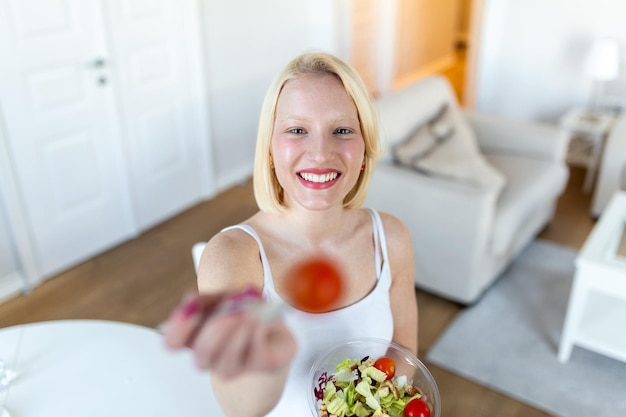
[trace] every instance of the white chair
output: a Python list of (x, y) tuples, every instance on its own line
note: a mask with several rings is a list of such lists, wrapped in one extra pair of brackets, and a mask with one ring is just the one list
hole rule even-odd
[[(197, 275), (200, 259), (203, 251), (206, 245), (206, 242), (198, 242), (193, 245), (191, 250), (194, 268)], [(159, 332), (162, 333), (166, 322), (161, 322), (156, 327)]]
[(192, 250), (192, 255), (195, 271), (197, 275), (200, 259), (205, 247), (207, 243), (208, 242), (198, 242), (193, 245)]
[[(458, 104), (454, 92), (445, 78), (431, 75), (399, 91), (382, 97), (375, 103), (378, 109), (383, 133), (387, 142), (386, 154), (380, 159), (375, 169), (366, 205), (395, 215), (405, 222), (411, 233), (414, 249), (416, 286), (465, 305), (476, 301), (518, 254), (546, 225), (552, 217), (557, 199), (564, 189), (569, 173), (566, 163), (567, 135), (555, 127), (508, 120), (482, 114), (465, 112)], [(426, 142), (418, 143), (413, 139), (426, 137)], [(443, 149), (449, 158), (436, 155)], [(428, 163), (421, 166), (416, 164), (425, 159)], [(458, 140), (460, 148), (454, 149), (454, 143)]]

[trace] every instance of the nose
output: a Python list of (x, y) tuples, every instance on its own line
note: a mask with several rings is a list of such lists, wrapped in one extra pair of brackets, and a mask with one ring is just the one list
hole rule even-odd
[(310, 160), (314, 162), (321, 163), (331, 159), (334, 153), (333, 142), (331, 135), (322, 132), (318, 132), (310, 136), (309, 140), (308, 153)]

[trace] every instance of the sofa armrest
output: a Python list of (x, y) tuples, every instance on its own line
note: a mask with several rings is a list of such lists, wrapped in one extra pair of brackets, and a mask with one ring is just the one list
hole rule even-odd
[(497, 200), (499, 192), (495, 190), (482, 189), (461, 182), (424, 175), (406, 168), (386, 163), (379, 163), (374, 171), (366, 206), (395, 215), (406, 224), (412, 236), (416, 270), (415, 279), (418, 286), (462, 302), (472, 299), (482, 288), (480, 269), (491, 238)]
[(495, 153), (513, 153), (517, 155), (524, 155), (559, 161), (565, 160), (569, 137), (567, 132), (551, 125), (533, 122), (516, 121), (476, 112), (464, 111), (476, 135), (481, 151)]

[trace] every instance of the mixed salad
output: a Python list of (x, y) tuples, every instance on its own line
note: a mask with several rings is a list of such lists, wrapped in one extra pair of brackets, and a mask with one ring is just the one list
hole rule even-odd
[(384, 416), (401, 417), (430, 417), (430, 409), (426, 396), (423, 391), (413, 385), (405, 375), (395, 376), (395, 363), (391, 358), (383, 357), (376, 359), (366, 357), (360, 360), (347, 358), (336, 366), (336, 372), (329, 375), (326, 371), (321, 375), (318, 381), (318, 386), (313, 389), (319, 404), (319, 417), (380, 417)]

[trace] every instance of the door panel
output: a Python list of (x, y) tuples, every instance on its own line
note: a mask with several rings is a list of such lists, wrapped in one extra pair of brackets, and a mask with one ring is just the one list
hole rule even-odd
[[(102, 180), (104, 173), (99, 161), (97, 151), (97, 146), (93, 132), (79, 131), (81, 132), (70, 132), (66, 135), (60, 136), (44, 145), (42, 153), (45, 171), (48, 177), (56, 209), (57, 219), (70, 216), (75, 212), (86, 211), (100, 199), (105, 192), (104, 184)], [(80, 175), (75, 174), (80, 171)]]
[(9, 148), (40, 267), (43, 276), (48, 276), (135, 234), (135, 230), (112, 90), (109, 83), (110, 73), (106, 67), (107, 55), (99, 1), (95, 0), (72, 0), (60, 1), (38, 0), (0, 0), (0, 97)]
[(74, 65), (63, 65), (59, 66), (51, 66), (48, 68), (41, 68), (30, 70), (22, 75), (24, 82), (26, 97), (32, 117), (41, 118), (54, 118), (56, 113), (63, 113), (68, 111), (77, 110), (89, 106), (89, 96), (85, 91), (87, 86), (83, 84), (81, 77)]
[(58, 35), (64, 33), (71, 33), (76, 27), (72, 23), (72, 9), (68, 7), (63, 7), (63, 1), (55, 0), (51, 1), (47, 0), (11, 0), (8, 11), (10, 12), (10, 21), (14, 27), (14, 32), (17, 36), (17, 40), (24, 41), (33, 38), (40, 38), (44, 36)]
[(203, 130), (199, 119), (198, 104), (192, 101), (193, 91), (201, 90), (191, 69), (197, 66), (193, 59), (194, 47), (188, 40), (188, 36), (197, 36), (185, 22), (185, 11), (195, 6), (195, 1), (187, 0), (136, 1), (114, 0), (107, 3), (110, 16), (112, 46), (116, 57), (115, 72), (118, 76), (121, 111), (128, 152), (133, 188), (133, 200), (139, 227), (145, 229), (188, 207), (199, 200), (201, 193), (200, 176), (201, 172), (196, 155)]
[(376, 50), (377, 38), (380, 36), (378, 28), (379, 26), (378, 22), (380, 13), (379, 6), (375, 0), (358, 0), (351, 3), (352, 8), (351, 43), (351, 63), (359, 73), (372, 97), (376, 97), (379, 93), (378, 88), (377, 48)]

